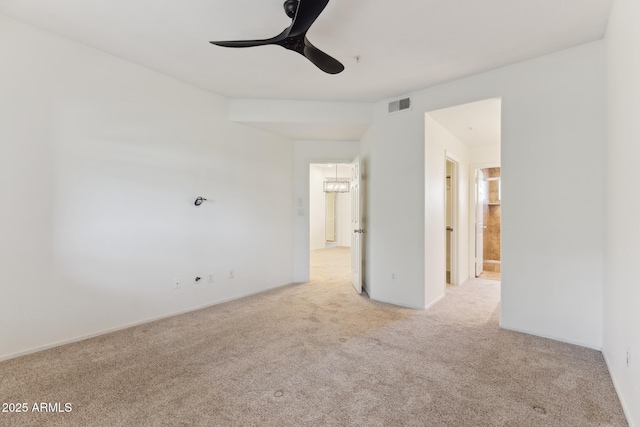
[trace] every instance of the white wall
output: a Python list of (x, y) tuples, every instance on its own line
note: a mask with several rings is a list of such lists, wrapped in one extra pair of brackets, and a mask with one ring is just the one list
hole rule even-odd
[(290, 100), (240, 99), (231, 99), (229, 103), (229, 120), (283, 134), (295, 140), (356, 141), (360, 139), (370, 124), (372, 103), (336, 102), (325, 102)]
[(331, 124), (336, 125), (349, 124), (367, 127), (371, 121), (372, 107), (370, 103), (352, 102), (319, 102), (315, 101), (260, 99), (231, 99), (229, 103), (229, 120), (255, 123), (259, 122), (268, 123), (284, 123), (305, 124), (310, 126)]
[[(0, 269), (2, 273), (0, 307), (0, 359), (57, 343), (293, 282), (293, 143), (276, 136), (227, 122), (225, 99), (31, 27), (0, 17)], [(214, 273), (214, 284), (192, 284), (192, 277)], [(197, 209), (192, 203), (199, 194), (211, 200)], [(173, 290), (173, 278), (182, 277), (183, 288)], [(228, 269), (235, 269), (235, 279), (227, 279)]]
[[(351, 247), (351, 198), (350, 193), (337, 193), (337, 211), (336, 216), (337, 238), (336, 242), (338, 246), (345, 247)], [(349, 178), (351, 175), (344, 174), (345, 178)]]
[(491, 164), (493, 165), (500, 164), (500, 152), (501, 148), (499, 140), (496, 144), (476, 146), (470, 147), (470, 160), (472, 164)]
[[(413, 107), (411, 111), (388, 115), (386, 101), (375, 104), (373, 124), (363, 140), (362, 156), (369, 160), (368, 184), (367, 285), (372, 298), (408, 306), (423, 306), (425, 301), (425, 175), (424, 112), (494, 97), (502, 97), (502, 176), (503, 180), (502, 231), (502, 326), (508, 328), (596, 348), (602, 345), (603, 188), (604, 92), (603, 42), (595, 42), (574, 48), (437, 86), (413, 94)], [(396, 272), (398, 279), (391, 280), (391, 272)]]
[(310, 250), (315, 250), (325, 248), (326, 244), (326, 213), (325, 194), (322, 187), (325, 179), (325, 172), (321, 166), (317, 165), (311, 165), (310, 169), (309, 204), (310, 245)]
[(425, 202), (425, 308), (444, 296), (446, 285), (445, 269), (446, 263), (445, 241), (446, 235), (445, 194), (446, 156), (457, 162), (457, 175), (458, 191), (456, 195), (458, 215), (453, 225), (454, 231), (453, 235), (457, 245), (458, 261), (456, 271), (452, 271), (452, 277), (459, 279), (455, 284), (462, 283), (469, 278), (469, 232), (468, 227), (469, 219), (469, 198), (468, 194), (469, 180), (469, 158), (470, 148), (461, 142), (427, 113), (425, 119), (425, 189), (426, 193)]
[[(640, 200), (637, 196), (640, 179), (637, 172), (640, 155), (640, 63), (640, 29), (636, 20), (640, 14), (640, 3), (635, 0), (616, 0), (610, 17), (606, 38), (607, 90), (607, 142), (605, 154), (605, 250), (604, 301), (604, 339), (603, 352), (615, 385), (631, 426), (640, 426), (640, 287), (637, 282), (640, 275), (640, 263), (637, 258), (640, 235)], [(630, 353), (630, 363), (627, 367), (627, 349)]]
[(304, 283), (309, 281), (309, 263), (310, 231), (309, 218), (310, 198), (309, 191), (310, 187), (309, 166), (313, 163), (350, 163), (358, 154), (360, 144), (356, 141), (294, 141), (294, 211), (295, 215), (294, 254), (294, 279), (296, 283)]
[(364, 242), (365, 254), (365, 285), (371, 299), (409, 307), (423, 308), (425, 299), (424, 250), (425, 187), (424, 168), (425, 155), (424, 132), (424, 113), (416, 110), (386, 116), (386, 104), (377, 103), (374, 121), (361, 142), (361, 159), (363, 163), (363, 194), (365, 209), (364, 227), (367, 231)]

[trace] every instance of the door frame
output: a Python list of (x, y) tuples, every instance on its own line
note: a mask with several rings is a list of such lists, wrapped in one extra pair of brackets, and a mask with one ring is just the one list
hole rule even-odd
[(364, 235), (365, 231), (362, 225), (362, 215), (361, 211), (362, 207), (361, 190), (361, 166), (360, 157), (358, 156), (351, 163), (350, 191), (351, 209), (350, 213), (351, 215), (351, 245), (350, 249), (351, 261), (351, 266), (350, 270), (351, 282), (358, 294), (362, 294), (363, 287), (362, 260), (364, 241)]
[[(444, 181), (446, 186), (446, 166), (447, 162), (452, 162), (451, 194), (451, 204), (452, 216), (451, 221), (453, 229), (451, 237), (450, 258), (451, 267), (450, 284), (454, 286), (459, 284), (458, 263), (459, 265), (459, 244), (458, 240), (459, 232), (459, 187), (460, 159), (450, 152), (445, 151), (445, 177)], [(446, 280), (446, 192), (446, 188), (444, 192), (445, 225), (445, 245), (444, 249), (445, 257), (445, 263), (444, 267), (445, 275), (445, 282), (444, 284), (445, 290), (447, 285)]]
[[(469, 215), (469, 272), (474, 274), (469, 276), (475, 276), (475, 242), (476, 237), (475, 228), (475, 214), (473, 215)], [(469, 189), (475, 189), (475, 178), (476, 170), (497, 167), (502, 168), (501, 163), (502, 162), (487, 162), (483, 163), (475, 163), (469, 165)], [(475, 191), (469, 191), (469, 213), (472, 209), (476, 209), (476, 198)], [(502, 169), (501, 170), (501, 177), (502, 175)]]
[(296, 264), (300, 264), (302, 268), (294, 279), (296, 283), (310, 283), (310, 168), (312, 164), (351, 164), (354, 157), (315, 157), (305, 159), (305, 172), (302, 176), (304, 177), (302, 191), (299, 196), (294, 198), (295, 208), (296, 213), (294, 217), (296, 222), (301, 221), (298, 225), (302, 227), (303, 232), (301, 236), (304, 243), (304, 250), (294, 250), (294, 270)]

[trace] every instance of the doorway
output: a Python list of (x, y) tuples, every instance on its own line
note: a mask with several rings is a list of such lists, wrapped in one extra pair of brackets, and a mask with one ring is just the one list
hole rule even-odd
[(488, 167), (486, 168), (479, 168), (475, 170), (476, 183), (475, 228), (475, 256), (475, 276), (484, 279), (501, 281), (501, 203), (502, 199), (501, 182), (501, 167)]
[[(476, 238), (476, 234), (484, 233), (484, 220), (476, 220), (475, 209), (475, 170), (500, 166), (501, 150), (501, 129), (502, 99), (497, 97), (459, 105), (451, 106), (425, 113), (425, 147), (424, 168), (425, 214), (424, 231), (425, 253), (424, 286), (425, 307), (429, 307), (445, 296), (449, 287), (465, 284), (470, 278), (471, 283), (488, 284), (483, 280), (476, 279), (483, 271), (476, 272), (476, 260), (483, 257), (484, 251), (480, 250), (485, 240)], [(481, 259), (478, 265), (482, 267), (484, 263)]]
[(318, 282), (320, 278), (347, 276), (350, 272), (349, 266), (351, 242), (351, 205), (350, 194), (347, 187), (346, 191), (335, 190), (337, 183), (350, 181), (351, 164), (321, 163), (311, 163), (309, 167), (309, 253), (310, 263), (315, 267), (310, 269), (310, 273), (316, 272), (316, 276), (310, 275), (311, 282)]

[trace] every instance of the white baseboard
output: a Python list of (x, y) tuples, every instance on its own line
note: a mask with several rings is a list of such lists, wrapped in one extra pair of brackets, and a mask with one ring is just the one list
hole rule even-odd
[(375, 301), (381, 302), (398, 306), (408, 308), (422, 310), (427, 310), (436, 304), (443, 299), (447, 295), (444, 293), (426, 306), (419, 306), (408, 304), (402, 303), (395, 301), (377, 298), (378, 297), (373, 297), (369, 293), (370, 298)]
[(628, 406), (620, 392), (620, 389), (616, 380), (616, 379), (612, 373), (611, 365), (604, 351), (601, 351), (606, 365), (617, 395), (620, 402), (629, 427), (635, 427), (635, 423), (634, 425)]
[(383, 299), (375, 297), (372, 297), (370, 293), (369, 295), (370, 299), (374, 301), (380, 302), (397, 306), (402, 307), (419, 310), (426, 310), (437, 302), (444, 297), (444, 295), (439, 298), (427, 306), (426, 307), (422, 306), (418, 306), (410, 304), (402, 303), (395, 301)]
[(429, 309), (436, 304), (442, 300), (447, 295), (445, 294), (442, 295), (434, 300), (430, 304), (426, 305), (424, 309), (427, 310)]
[(568, 340), (560, 337), (543, 334), (532, 331), (524, 330), (516, 328), (503, 326), (502, 321), (500, 323), (500, 328), (516, 332), (522, 333), (556, 341), (562, 342), (587, 348), (599, 351), (602, 351), (602, 348), (598, 346), (594, 346), (583, 342)]
[(0, 355), (0, 362), (31, 354), (68, 344), (74, 343), (99, 336), (133, 327), (163, 319), (195, 311), (209, 307), (221, 304), (279, 288), (296, 284), (294, 283), (286, 283), (265, 288), (258, 291), (254, 291), (223, 299), (212, 302), (202, 305), (142, 320), (106, 329), (100, 331), (71, 338), (35, 347), (6, 355)]

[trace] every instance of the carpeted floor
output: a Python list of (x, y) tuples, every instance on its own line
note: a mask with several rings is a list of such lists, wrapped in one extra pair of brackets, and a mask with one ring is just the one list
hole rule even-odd
[(501, 274), (500, 272), (496, 272), (488, 271), (484, 270), (480, 275), (479, 278), (482, 279), (491, 280), (495, 280), (500, 281), (501, 279)]
[(627, 425), (600, 352), (499, 329), (499, 281), (474, 280), (449, 290), (446, 298), (428, 311), (418, 311), (377, 303), (356, 294), (349, 282), (348, 249), (316, 250), (312, 256), (312, 283), (296, 285), (0, 363), (0, 401), (5, 402), (56, 402), (73, 404), (71, 413), (49, 413), (0, 413), (0, 425), (5, 426), (481, 426), (623, 426)]

